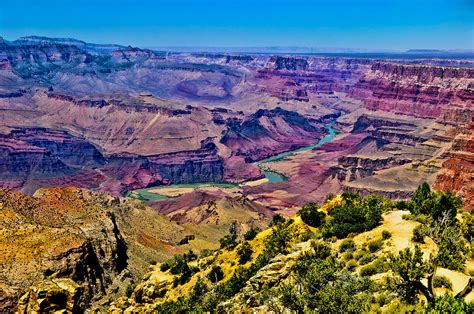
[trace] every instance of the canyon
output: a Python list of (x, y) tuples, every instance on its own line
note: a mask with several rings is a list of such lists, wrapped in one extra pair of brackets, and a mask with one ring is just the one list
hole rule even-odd
[[(72, 39), (55, 39), (32, 36), (12, 41), (0, 40), (0, 249), (1, 254), (0, 309), (30, 311), (44, 290), (53, 293), (49, 306), (54, 309), (54, 295), (67, 299), (62, 306), (70, 309), (108, 306), (116, 297), (124, 295), (126, 288), (139, 282), (150, 266), (191, 250), (217, 249), (219, 240), (231, 229), (240, 237), (252, 228), (264, 229), (275, 214), (291, 217), (307, 203), (324, 201), (343, 192), (353, 192), (365, 196), (375, 194), (398, 200), (410, 199), (418, 185), (426, 181), (438, 191), (452, 191), (463, 198), (463, 211), (470, 212), (474, 207), (474, 63), (473, 59), (368, 57), (291, 54), (171, 53), (118, 45), (98, 45)], [(140, 199), (140, 191), (157, 194), (165, 186), (173, 191), (158, 199)], [(269, 173), (278, 176), (278, 180), (269, 179)]]

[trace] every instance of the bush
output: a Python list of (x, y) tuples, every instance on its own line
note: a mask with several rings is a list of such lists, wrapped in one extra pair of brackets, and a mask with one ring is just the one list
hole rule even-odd
[(386, 240), (392, 237), (392, 235), (389, 231), (385, 230), (383, 230), (382, 233), (382, 239)]
[(392, 207), (391, 201), (384, 197), (380, 196), (370, 196), (363, 200), (358, 194), (348, 193), (342, 193), (342, 203), (336, 206), (331, 210), (330, 215), (333, 219), (325, 227), (323, 231), (323, 236), (326, 238), (333, 236), (340, 238), (344, 238), (353, 233), (359, 233), (373, 228), (379, 224), (382, 216), (382, 213)]
[(418, 226), (414, 228), (413, 233), (412, 241), (418, 243), (424, 243), (425, 231), (423, 226), (422, 225), (418, 225)]
[(221, 249), (222, 248), (223, 250), (224, 248), (231, 249), (233, 248), (238, 244), (236, 240), (237, 237), (235, 236), (227, 235), (225, 236), (219, 240)]
[(434, 280), (433, 281), (433, 285), (435, 288), (439, 288), (443, 287), (448, 289), (452, 289), (452, 283), (447, 277), (443, 276), (435, 276)]
[(224, 274), (220, 266), (214, 266), (209, 273), (207, 277), (211, 282), (215, 283), (223, 279), (224, 278)]
[(134, 284), (130, 284), (126, 287), (125, 292), (125, 294), (129, 299), (133, 293), (134, 290), (136, 286)]
[(208, 249), (203, 249), (200, 254), (200, 257), (205, 258), (205, 257), (209, 257), (212, 253), (212, 251)]
[(347, 261), (346, 265), (346, 269), (349, 271), (354, 271), (357, 266), (357, 262), (353, 260), (348, 260), (350, 261)]
[(314, 252), (313, 258), (320, 259), (325, 259), (331, 255), (331, 250), (330, 246), (326, 243), (321, 241), (314, 241), (310, 243), (312, 247)]
[(453, 223), (456, 219), (456, 215), (459, 208), (460, 209), (462, 205), (462, 201), (461, 197), (457, 196), (453, 192), (447, 191), (449, 192), (443, 192), (438, 194), (434, 202), (431, 214), (431, 215), (435, 221), (443, 217), (446, 212)]
[(239, 262), (240, 264), (244, 264), (250, 260), (252, 256), (253, 252), (253, 251), (250, 245), (247, 241), (246, 241), (242, 243), (242, 244), (237, 250), (237, 254), (239, 258)]
[(409, 207), (411, 212), (416, 215), (419, 214), (426, 214), (424, 215), (430, 214), (431, 209), (433, 205), (434, 195), (431, 191), (429, 184), (424, 181), (415, 191), (409, 203)]
[(197, 259), (197, 255), (191, 250), (187, 250), (189, 251), (183, 255), (184, 258), (187, 262), (196, 260)]
[(355, 242), (351, 239), (346, 239), (342, 241), (339, 247), (339, 252), (354, 251), (356, 248)]
[(368, 248), (371, 253), (374, 253), (378, 251), (382, 247), (383, 243), (381, 239), (377, 239), (379, 240), (374, 240), (370, 242), (369, 241)]
[[(365, 251), (360, 257), (359, 255), (358, 261), (360, 265), (364, 265), (369, 263), (373, 261), (375, 258), (376, 257), (372, 254)], [(356, 258), (357, 260), (357, 255)]]
[(176, 255), (174, 258), (174, 259), (170, 266), (169, 270), (171, 274), (180, 274), (185, 272), (190, 269), (184, 257), (182, 256)]
[(323, 212), (319, 211), (319, 205), (316, 203), (309, 203), (305, 205), (304, 205), (300, 211), (298, 213), (304, 223), (308, 224), (308, 225), (313, 227), (317, 227), (321, 226), (324, 221), (326, 214)]
[(282, 253), (286, 252), (287, 246), (290, 239), (290, 234), (289, 230), (285, 228), (282, 223), (273, 228), (272, 232), (265, 240), (265, 249), (270, 252), (275, 253)]
[(238, 243), (237, 242), (237, 225), (235, 221), (229, 228), (229, 234), (225, 236), (219, 240), (221, 249), (228, 248), (226, 249), (231, 249), (235, 247)]
[(244, 239), (248, 241), (252, 240), (256, 237), (259, 232), (261, 232), (261, 229), (257, 227), (253, 227), (247, 231), (244, 235)]
[(474, 313), (474, 303), (468, 303), (462, 298), (456, 298), (446, 293), (445, 295), (438, 297), (433, 305), (428, 306), (425, 312), (430, 314), (445, 313)]
[(277, 225), (285, 222), (285, 218), (281, 215), (279, 214), (277, 214), (272, 217), (272, 222), (271, 220), (270, 226), (275, 226)]
[(382, 273), (388, 270), (388, 265), (385, 260), (385, 259), (380, 258), (369, 264), (361, 268), (360, 273), (361, 276), (371, 276), (380, 273)]
[(353, 259), (354, 257), (354, 256), (353, 252), (349, 251), (347, 252), (345, 252), (342, 257), (343, 260), (348, 261)]

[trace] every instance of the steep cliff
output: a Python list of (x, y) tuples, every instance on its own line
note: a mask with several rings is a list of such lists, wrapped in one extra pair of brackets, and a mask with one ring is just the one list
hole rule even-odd
[(325, 129), (322, 125), (295, 112), (288, 111), (280, 108), (269, 110), (259, 110), (254, 114), (242, 121), (236, 120), (229, 120), (227, 124), (227, 129), (221, 140), (221, 143), (231, 148), (234, 155), (240, 156), (244, 156), (247, 162), (260, 160), (273, 155), (315, 143), (324, 135)]
[(452, 146), (448, 154), (449, 158), (442, 164), (442, 167), (437, 177), (435, 186), (438, 190), (447, 191), (454, 191), (460, 194), (464, 199), (465, 209), (472, 211), (474, 208), (474, 130), (474, 124), (471, 123), (466, 129), (456, 136)]
[(372, 64), (370, 71), (366, 73), (352, 89), (351, 95), (362, 100), (366, 108), (373, 110), (381, 110), (427, 118), (437, 118), (446, 107), (458, 104), (470, 106), (474, 105), (474, 70), (470, 68), (442, 67), (426, 65), (406, 65), (381, 62)]
[(99, 302), (107, 302), (105, 295), (123, 294), (126, 287), (139, 279), (153, 261), (166, 259), (174, 253), (184, 251), (186, 247), (180, 248), (177, 243), (192, 232), (180, 226), (137, 201), (115, 198), (105, 194), (99, 194), (74, 188), (39, 189), (32, 197), (7, 190), (0, 190), (0, 278), (0, 309), (13, 312), (21, 295), (25, 294), (19, 306), (27, 312), (34, 310), (35, 299), (44, 297), (44, 293), (49, 293), (52, 298), (40, 306), (48, 306), (67, 297), (72, 297), (70, 301), (50, 306), (67, 306), (79, 309)]

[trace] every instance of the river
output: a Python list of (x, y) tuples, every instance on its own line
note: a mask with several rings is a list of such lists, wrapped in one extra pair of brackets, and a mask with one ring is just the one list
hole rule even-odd
[[(287, 177), (275, 171), (269, 169), (266, 165), (266, 163), (278, 161), (282, 160), (297, 153), (311, 150), (331, 141), (337, 133), (333, 128), (334, 121), (325, 125), (329, 132), (328, 134), (315, 144), (279, 154), (257, 162), (255, 163), (261, 170), (264, 176), (268, 179), (267, 183), (281, 182), (287, 180)], [(168, 189), (187, 189), (191, 188), (193, 189), (205, 187), (214, 187), (229, 188), (242, 186), (240, 183), (231, 183), (225, 182), (221, 183), (209, 182), (207, 183), (181, 184), (165, 186), (160, 186), (152, 187), (130, 191), (126, 193), (126, 196), (138, 198), (144, 201), (153, 201), (168, 198), (170, 197), (168, 196), (150, 192), (150, 190)]]

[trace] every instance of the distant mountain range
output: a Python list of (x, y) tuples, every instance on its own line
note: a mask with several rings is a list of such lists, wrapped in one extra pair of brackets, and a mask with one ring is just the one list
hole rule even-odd
[(11, 45), (36, 45), (40, 43), (49, 44), (60, 44), (64, 45), (75, 46), (81, 49), (90, 53), (109, 53), (127, 47), (115, 44), (100, 44), (88, 43), (84, 41), (72, 38), (52, 38), (41, 36), (25, 36), (13, 41), (7, 41), (0, 37), (0, 45), (6, 42)]
[[(352, 54), (364, 56), (371, 56), (379, 54), (386, 56), (394, 55), (398, 57), (401, 55), (425, 55), (428, 57), (445, 56), (466, 58), (474, 58), (474, 49), (448, 49), (444, 50), (436, 49), (410, 49), (406, 51), (401, 51), (381, 49), (347, 48), (323, 47), (280, 46), (256, 47), (208, 47), (204, 46), (200, 47), (180, 46), (150, 46), (146, 47), (140, 47), (160, 51), (183, 52), (195, 53), (200, 52), (223, 53), (278, 53), (301, 54), (333, 54), (337, 55)], [(8, 42), (11, 44), (20, 44), (22, 45), (44, 43), (52, 43), (76, 46), (86, 51), (93, 53), (103, 53), (112, 52), (126, 47), (126, 46), (115, 44), (102, 44), (88, 43), (84, 41), (72, 38), (53, 38), (42, 36), (25, 36), (13, 41)], [(0, 36), (0, 44), (6, 41)]]

